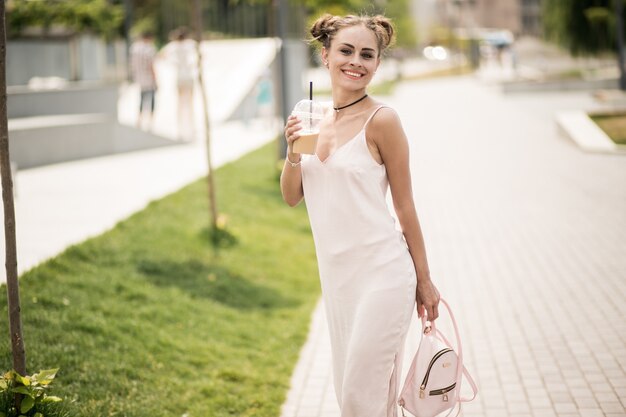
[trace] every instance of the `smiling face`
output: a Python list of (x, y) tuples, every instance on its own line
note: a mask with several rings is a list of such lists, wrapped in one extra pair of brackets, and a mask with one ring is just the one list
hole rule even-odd
[(377, 38), (374, 32), (362, 25), (354, 25), (339, 30), (332, 39), (330, 47), (322, 49), (322, 60), (328, 63), (333, 88), (345, 89), (349, 91), (356, 91), (364, 89), (370, 82), (380, 62)]

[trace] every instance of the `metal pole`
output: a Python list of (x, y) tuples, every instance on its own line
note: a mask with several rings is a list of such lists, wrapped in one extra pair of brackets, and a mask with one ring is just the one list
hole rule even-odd
[(626, 90), (626, 77), (624, 63), (625, 59), (624, 52), (624, 32), (623, 9), (623, 0), (615, 0), (615, 6), (617, 34), (618, 62), (619, 70), (620, 73), (619, 84), (621, 90)]
[[(286, 0), (275, 0), (276, 8), (276, 25), (275, 32), (277, 36), (281, 41), (281, 45), (279, 53), (281, 96), (281, 113), (283, 118), (283, 122), (286, 122), (291, 110), (287, 108), (289, 93), (289, 84), (286, 78), (287, 70), (286, 41), (287, 43), (286, 25), (288, 14), (286, 6)], [(279, 140), (279, 159), (283, 159), (286, 154), (287, 148), (286, 142), (283, 140)]]
[(131, 37), (130, 33), (132, 24), (133, 13), (131, 0), (124, 0), (125, 15), (124, 20), (124, 32), (126, 56), (126, 70), (127, 80), (130, 81), (131, 79), (131, 70), (130, 53)]

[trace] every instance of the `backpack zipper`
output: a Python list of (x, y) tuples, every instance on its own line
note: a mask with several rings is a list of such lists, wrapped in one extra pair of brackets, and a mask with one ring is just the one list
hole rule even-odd
[(447, 392), (448, 392), (455, 388), (456, 384), (456, 382), (451, 385), (447, 387), (430, 391), (428, 395), (443, 395), (442, 401), (448, 401), (448, 397)]
[(447, 348), (445, 348), (438, 352), (431, 360), (428, 366), (427, 371), (420, 387), (419, 397), (424, 399), (425, 395), (425, 392), (426, 386), (429, 376), (429, 374), (433, 365), (436, 360), (444, 354), (448, 352), (453, 351), (453, 349)]

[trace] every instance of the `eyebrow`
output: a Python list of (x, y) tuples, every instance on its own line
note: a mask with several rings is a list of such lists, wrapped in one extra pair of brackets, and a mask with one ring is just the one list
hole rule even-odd
[[(343, 43), (341, 44), (349, 47), (353, 49), (357, 49), (354, 46), (348, 43)], [(375, 49), (369, 48), (362, 48), (362, 50), (365, 50), (375, 52)]]

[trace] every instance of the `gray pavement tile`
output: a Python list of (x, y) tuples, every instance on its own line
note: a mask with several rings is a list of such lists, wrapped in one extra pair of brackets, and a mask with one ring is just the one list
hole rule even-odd
[(576, 404), (579, 409), (595, 409), (599, 407), (599, 405), (597, 401), (593, 398), (585, 397), (579, 398), (574, 396), (574, 400)]
[(577, 412), (577, 407), (576, 405), (569, 402), (567, 403), (562, 403), (556, 402), (555, 404), (554, 402), (554, 407), (555, 411), (559, 414), (564, 413), (573, 413)]
[(615, 401), (617, 402), (607, 402), (603, 401), (601, 402), (600, 403), (600, 408), (606, 413), (617, 413), (624, 412), (624, 407), (622, 403)]
[(601, 409), (597, 408), (591, 408), (589, 409), (585, 408), (581, 408), (579, 411), (580, 416), (583, 417), (601, 417), (605, 416), (605, 415)]
[(545, 410), (541, 409), (539, 410), (533, 410), (533, 417), (555, 417), (558, 415), (552, 410)]

